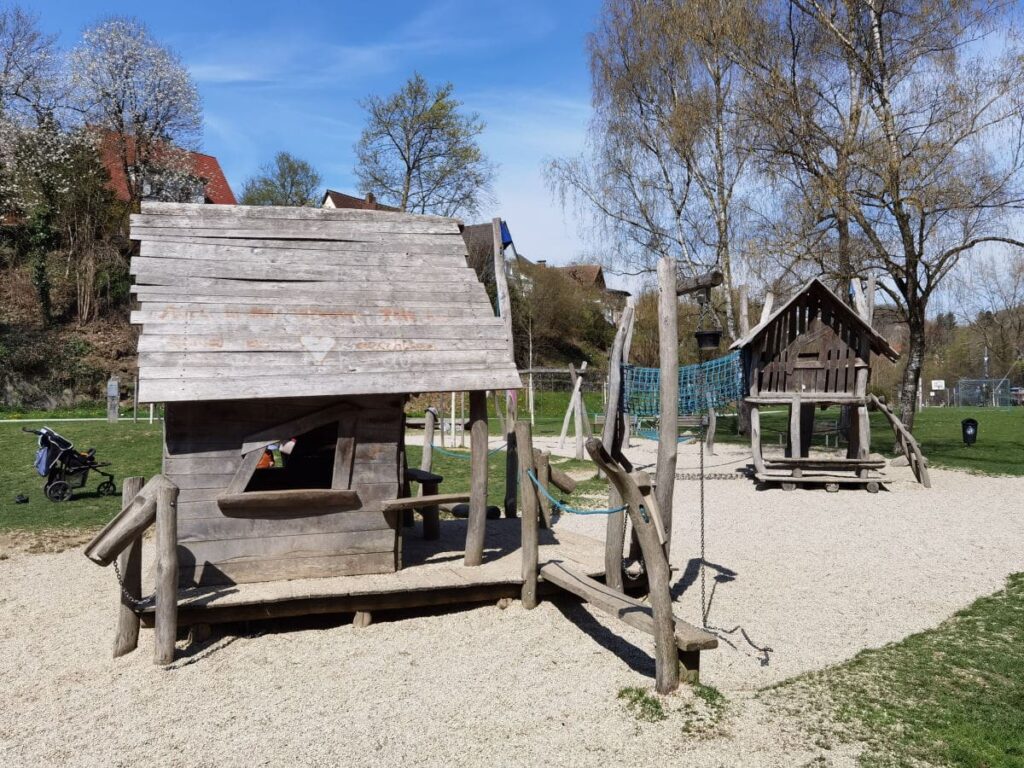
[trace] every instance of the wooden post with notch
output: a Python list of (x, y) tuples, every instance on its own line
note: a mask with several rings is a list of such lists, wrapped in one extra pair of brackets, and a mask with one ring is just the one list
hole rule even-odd
[[(128, 598), (137, 601), (141, 599), (141, 581), (142, 535), (140, 532), (118, 556), (117, 561), (123, 583), (119, 592), (118, 616), (113, 646), (113, 657), (117, 658), (136, 649), (140, 628), (140, 619), (135, 606)], [(122, 486), (122, 508), (128, 507), (145, 484), (145, 477), (132, 476), (124, 478)]]
[(487, 510), (488, 448), (487, 409), (486, 392), (482, 390), (470, 392), (470, 410), (471, 494), (464, 564), (468, 566), (476, 566), (482, 564)]
[(536, 471), (532, 442), (532, 431), (529, 422), (519, 421), (515, 426), (516, 445), (520, 456), (518, 462), (522, 500), (522, 543), (521, 548), (522, 564), (521, 575), (523, 580), (521, 598), (525, 608), (532, 609), (538, 605), (537, 588), (539, 561), (539, 511), (538, 490), (528, 475), (531, 471), (536, 477)]
[(155, 644), (154, 663), (162, 665), (170, 664), (174, 658), (177, 622), (178, 576), (177, 543), (177, 506), (178, 489), (172, 485), (158, 489), (156, 511), (156, 538), (155, 633)]

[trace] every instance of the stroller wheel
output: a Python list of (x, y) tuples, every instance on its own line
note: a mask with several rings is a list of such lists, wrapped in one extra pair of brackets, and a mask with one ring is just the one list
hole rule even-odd
[(61, 502), (71, 499), (72, 495), (72, 490), (70, 485), (66, 481), (58, 480), (48, 484), (44, 490), (47, 497), (54, 502)]
[(108, 496), (116, 493), (116, 484), (111, 480), (105, 480), (98, 485), (97, 492), (102, 496)]

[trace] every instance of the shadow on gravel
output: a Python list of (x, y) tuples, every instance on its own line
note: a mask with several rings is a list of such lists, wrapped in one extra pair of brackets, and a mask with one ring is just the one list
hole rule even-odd
[(651, 655), (614, 633), (599, 622), (576, 600), (558, 598), (550, 601), (562, 615), (600, 646), (613, 654), (627, 664), (633, 671), (650, 678), (655, 677), (655, 661)]

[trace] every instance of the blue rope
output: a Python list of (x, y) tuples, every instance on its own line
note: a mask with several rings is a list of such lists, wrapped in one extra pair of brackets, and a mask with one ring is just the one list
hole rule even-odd
[[(654, 440), (659, 440), (660, 438), (659, 434), (656, 430), (650, 429), (652, 430), (637, 430), (636, 434), (647, 439)], [(696, 438), (692, 435), (684, 435), (678, 437), (677, 442), (682, 443), (691, 441)]]
[[(432, 444), (432, 450), (449, 457), (465, 460), (469, 460), (471, 457), (471, 453), (467, 451), (461, 452), (452, 452)], [(504, 442), (496, 448), (488, 451), (488, 456), (494, 455), (502, 450), (507, 446)]]
[(601, 509), (593, 510), (576, 508), (568, 505), (554, 497), (538, 480), (532, 469), (526, 472), (533, 483), (556, 508), (563, 512), (579, 515), (609, 515), (618, 513), (626, 510), (629, 505), (623, 505), (619, 507), (610, 509)]
[[(707, 412), (709, 395), (712, 407), (717, 409), (744, 397), (741, 359), (737, 351), (700, 364), (679, 367), (679, 393), (678, 412), (683, 415)], [(622, 367), (623, 377), (623, 403), (625, 411), (639, 418), (660, 417), (662, 410), (660, 400), (660, 369), (626, 365)]]

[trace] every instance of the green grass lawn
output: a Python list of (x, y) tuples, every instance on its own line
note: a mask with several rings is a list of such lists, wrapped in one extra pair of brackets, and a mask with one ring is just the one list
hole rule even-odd
[[(0, 427), (0, 453), (4, 458), (0, 463), (0, 531), (33, 530), (52, 528), (94, 528), (104, 525), (120, 508), (120, 492), (113, 497), (100, 497), (95, 491), (100, 476), (91, 475), (85, 488), (76, 490), (72, 501), (60, 503), (50, 502), (42, 492), (43, 479), (36, 474), (33, 464), (37, 444), (35, 436), (21, 432), (22, 424), (2, 423)], [(115, 424), (104, 422), (53, 422), (50, 426), (75, 444), (78, 450), (96, 447), (98, 461), (109, 461), (119, 490), (124, 477), (136, 475), (149, 478), (160, 472), (162, 423), (133, 423), (128, 419)], [(469, 488), (469, 460), (445, 456), (435, 451), (433, 462), (434, 471), (445, 477), (441, 491), (456, 492)], [(504, 494), (505, 452), (489, 456), (488, 502), (502, 507)], [(602, 482), (583, 482), (569, 501), (586, 506), (583, 494), (597, 491)], [(590, 468), (590, 463), (555, 459), (556, 465), (567, 471)], [(411, 467), (419, 467), (422, 448), (409, 445), (408, 460)], [(29, 497), (28, 504), (14, 504), (14, 497), (21, 493)], [(44, 422), (33, 421), (23, 424), (31, 428), (42, 426)], [(501, 445), (501, 438), (494, 436), (492, 446)]]
[(934, 629), (910, 636), (901, 642), (862, 652), (845, 664), (789, 681), (771, 689), (768, 695), (778, 698), (784, 708), (789, 695), (801, 700), (806, 695), (829, 699), (830, 709), (851, 735), (869, 744), (869, 751), (860, 762), (867, 766), (944, 765), (968, 768), (1024, 768), (1024, 572), (1010, 576), (1004, 590), (975, 602)]
[[(100, 497), (94, 492), (101, 477), (91, 473), (86, 486), (76, 490), (72, 501), (57, 503), (49, 501), (42, 492), (44, 479), (35, 472), (33, 465), (37, 445), (35, 436), (21, 432), (21, 424), (0, 424), (0, 512), (0, 531), (58, 528), (91, 528), (103, 525), (120, 507), (120, 491), (122, 478), (134, 475), (151, 477), (160, 471), (162, 423), (153, 424), (122, 421), (115, 424), (104, 422), (53, 422), (50, 426), (72, 442), (78, 450), (97, 448), (97, 461), (113, 463), (107, 470), (114, 474), (119, 492), (113, 497)], [(29, 497), (28, 504), (14, 504), (14, 497), (21, 493)], [(25, 425), (31, 428), (42, 426), (44, 422), (32, 422)]]

